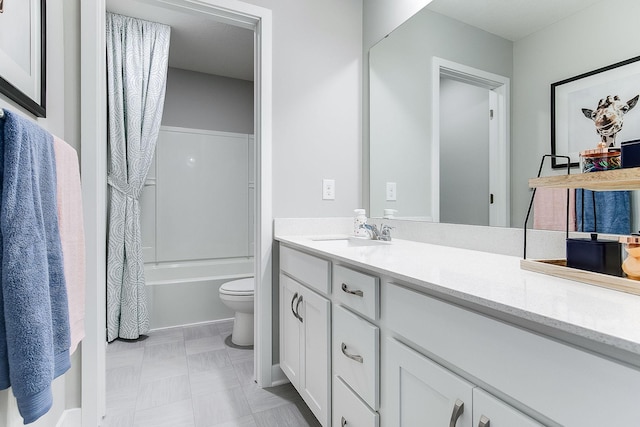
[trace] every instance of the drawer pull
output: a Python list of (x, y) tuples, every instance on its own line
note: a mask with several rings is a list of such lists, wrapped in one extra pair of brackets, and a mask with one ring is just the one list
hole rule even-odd
[(478, 427), (490, 427), (490, 419), (483, 415), (482, 415), (479, 422)]
[(345, 418), (343, 417), (341, 417), (341, 427), (345, 427), (347, 424), (347, 422)]
[(461, 399), (457, 399), (454, 406), (452, 413), (449, 427), (455, 427), (457, 421), (463, 413), (464, 411), (464, 403)]
[(298, 293), (296, 292), (293, 297), (291, 301), (291, 310), (295, 318), (296, 317), (299, 321), (299, 316), (296, 312), (294, 308), (294, 304), (296, 300), (298, 297)]
[(342, 283), (342, 284), (341, 288), (343, 292), (357, 296), (362, 297), (363, 297), (364, 294), (363, 291), (359, 290), (353, 291), (348, 289), (348, 287), (346, 283)]
[(347, 350), (347, 347), (345, 343), (342, 343), (341, 346), (341, 350), (342, 352), (346, 357), (351, 359), (359, 363), (363, 363), (363, 357), (359, 355), (354, 355), (347, 353), (346, 348)]
[(303, 323), (303, 319), (301, 315), (299, 313), (299, 307), (300, 305), (303, 301), (303, 297), (304, 296), (300, 295), (298, 301), (296, 305), (296, 315), (298, 319), (301, 323)]

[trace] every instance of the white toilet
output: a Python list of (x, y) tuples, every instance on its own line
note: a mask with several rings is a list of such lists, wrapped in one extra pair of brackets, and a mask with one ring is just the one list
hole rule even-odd
[(254, 278), (245, 278), (224, 283), (219, 290), (220, 298), (226, 306), (235, 311), (234, 325), (231, 339), (233, 344), (241, 346), (253, 346), (254, 334)]

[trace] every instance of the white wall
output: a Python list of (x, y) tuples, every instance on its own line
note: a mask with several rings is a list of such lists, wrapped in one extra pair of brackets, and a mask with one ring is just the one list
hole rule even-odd
[[(598, 3), (572, 16), (514, 43), (514, 75), (512, 97), (512, 152), (511, 172), (512, 204), (511, 211), (512, 225), (519, 226), (523, 224), (530, 197), (527, 180), (536, 175), (541, 156), (550, 152), (550, 85), (555, 82), (634, 57), (639, 55), (640, 26), (637, 21), (640, 14), (640, 3), (635, 0), (606, 0)], [(564, 173), (560, 171), (552, 172), (548, 166), (543, 174)]]
[[(354, 208), (359, 207), (361, 196), (361, 147), (362, 94), (361, 90), (362, 72), (362, 0), (248, 0), (253, 4), (271, 9), (273, 14), (273, 217), (306, 217), (351, 215)], [(336, 179), (336, 200), (322, 201), (322, 178)]]
[[(32, 119), (50, 132), (66, 140), (69, 144), (78, 149), (80, 144), (79, 135), (80, 120), (79, 113), (79, 39), (79, 0), (48, 0), (47, 5), (47, 93), (46, 101), (47, 119)], [(53, 387), (54, 406), (51, 411), (31, 426), (37, 427), (55, 426), (65, 409), (80, 406), (80, 349), (72, 357), (72, 366), (69, 372), (55, 381)], [(15, 427), (23, 425), (20, 417), (16, 418), (17, 410), (14, 404), (14, 400), (10, 390), (0, 391), (0, 427)], [(7, 108), (33, 118), (30, 114), (0, 94), (0, 108)]]
[(363, 34), (363, 47), (367, 50), (428, 4), (433, 0), (365, 0), (364, 4), (363, 19), (364, 23)]
[(167, 84), (162, 125), (227, 132), (254, 134), (253, 101), (253, 82), (169, 67), (168, 71)]

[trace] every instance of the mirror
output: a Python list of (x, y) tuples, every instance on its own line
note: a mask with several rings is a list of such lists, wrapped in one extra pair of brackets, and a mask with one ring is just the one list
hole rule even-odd
[[(640, 13), (640, 6), (628, 0), (584, 0), (516, 1), (434, 0), (369, 50), (370, 141), (370, 216), (381, 217), (384, 209), (395, 209), (395, 218), (466, 224), (522, 227), (530, 197), (528, 178), (536, 176), (541, 156), (550, 152), (550, 85), (555, 82), (636, 56), (640, 30), (631, 17)], [(594, 29), (615, 28), (616, 46), (595, 35)], [(563, 173), (546, 165), (543, 174)]]

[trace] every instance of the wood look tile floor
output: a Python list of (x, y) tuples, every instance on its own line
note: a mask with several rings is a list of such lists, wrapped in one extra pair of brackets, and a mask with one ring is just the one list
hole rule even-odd
[(229, 321), (150, 332), (147, 340), (134, 342), (116, 341), (107, 346), (107, 412), (103, 427), (314, 427), (320, 425), (291, 384), (264, 389), (258, 388), (253, 377), (253, 350), (238, 348), (231, 344), (230, 336), (233, 323)]

